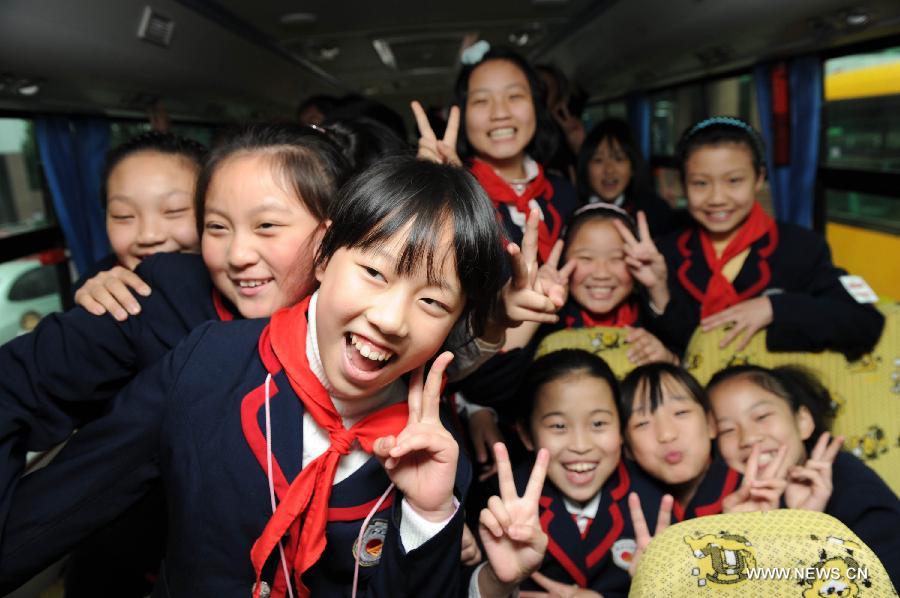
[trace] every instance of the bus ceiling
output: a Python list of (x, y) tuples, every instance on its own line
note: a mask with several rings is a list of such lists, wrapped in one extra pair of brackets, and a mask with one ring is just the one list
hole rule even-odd
[(294, 0), (84, 0), (5, 0), (0, 6), (0, 107), (49, 112), (105, 112), (109, 114), (139, 114), (160, 98), (173, 116), (194, 120), (221, 121), (290, 115), (302, 97), (314, 94), (358, 92), (401, 109), (413, 97), (438, 105), (447, 101), (458, 67), (461, 48), (478, 39), (515, 46), (535, 62), (554, 62), (598, 100), (745, 67), (762, 60), (810, 52), (900, 33), (900, 1), (868, 0), (859, 5), (843, 0), (554, 0), (456, 0), (438, 3), (404, 0), (390, 2), (306, 1), (301, 5)]

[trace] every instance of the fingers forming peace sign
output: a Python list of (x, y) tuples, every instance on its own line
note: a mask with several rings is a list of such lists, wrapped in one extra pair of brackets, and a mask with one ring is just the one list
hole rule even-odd
[(460, 121), (460, 109), (456, 106), (451, 107), (444, 136), (442, 139), (438, 139), (433, 130), (423, 107), (418, 101), (412, 101), (411, 106), (420, 134), (417, 156), (421, 159), (443, 164), (450, 164), (456, 166), (462, 166), (462, 162), (457, 154), (456, 146)]
[(444, 521), (454, 512), (453, 493), (459, 448), (454, 438), (444, 427), (439, 418), (440, 394), (443, 374), (453, 357), (453, 353), (445, 352), (436, 358), (424, 383), (424, 365), (414, 371), (410, 381), (408, 397), (409, 417), (406, 427), (396, 437), (390, 436), (377, 439), (374, 445), (374, 453), (382, 463), (390, 479), (403, 494), (409, 505), (425, 518), (434, 521)]
[(519, 496), (515, 486), (509, 455), (504, 444), (498, 443), (493, 446), (497, 465), (500, 496), (492, 496), (480, 515), (479, 533), (488, 559), (490, 570), (489, 574), (502, 584), (518, 584), (539, 568), (543, 560), (548, 540), (540, 525), (538, 509), (550, 455), (545, 448), (539, 451), (523, 495)]
[(665, 291), (666, 303), (668, 302), (667, 277), (667, 266), (664, 258), (657, 248), (652, 239), (644, 211), (639, 211), (637, 217), (638, 232), (641, 240), (635, 237), (625, 224), (617, 219), (611, 220), (624, 241), (625, 262), (632, 276), (641, 284), (647, 288), (657, 307), (662, 308), (658, 303), (654, 294)]
[(512, 269), (512, 278), (502, 291), (502, 296), (508, 327), (513, 327), (525, 321), (540, 323), (552, 323), (558, 320), (556, 313), (565, 302), (568, 295), (568, 280), (575, 266), (574, 260), (559, 270), (558, 265), (563, 248), (562, 240), (557, 242), (544, 265), (538, 266), (538, 230), (540, 219), (540, 211), (534, 208), (528, 215), (521, 248), (514, 243), (509, 243), (507, 247)]
[(628, 504), (635, 536), (636, 549), (629, 566), (629, 576), (634, 576), (640, 559), (653, 538), (665, 530), (670, 524), (674, 500), (672, 496), (668, 494), (664, 495), (661, 500), (656, 525), (654, 529), (654, 535), (650, 533), (641, 505), (639, 495), (635, 492), (630, 492), (628, 499)]
[(820, 436), (809, 457), (803, 465), (796, 465), (789, 468), (788, 472), (788, 484), (784, 494), (786, 507), (818, 511), (823, 512), (833, 491), (832, 472), (832, 465), (843, 444), (844, 439), (841, 435), (832, 439), (830, 433), (826, 432)]
[(774, 458), (765, 465), (760, 473), (759, 459), (762, 446), (758, 443), (753, 446), (745, 468), (744, 476), (740, 488), (723, 500), (723, 513), (736, 512), (767, 511), (779, 508), (780, 499), (786, 488), (787, 484), (785, 477), (789, 465), (786, 461), (787, 449), (785, 445), (780, 446)]

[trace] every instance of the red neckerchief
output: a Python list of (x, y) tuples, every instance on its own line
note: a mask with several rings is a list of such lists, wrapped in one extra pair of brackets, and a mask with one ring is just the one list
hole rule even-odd
[(636, 302), (632, 297), (622, 302), (615, 308), (606, 314), (596, 315), (584, 309), (579, 309), (577, 313), (580, 318), (580, 323), (578, 317), (569, 315), (566, 319), (566, 328), (589, 327), (596, 327), (600, 326), (621, 328), (627, 326), (632, 326), (638, 321), (639, 313), (639, 308)]
[(291, 484), (251, 551), (251, 558), (256, 574), (257, 583), (254, 597), (258, 598), (262, 568), (288, 529), (300, 524), (297, 537), (292, 539), (288, 567), (292, 569), (300, 596), (309, 596), (309, 590), (301, 582), (301, 575), (318, 561), (326, 545), (325, 529), (328, 516), (328, 505), (336, 470), (341, 456), (348, 454), (355, 439), (365, 451), (371, 453), (375, 439), (383, 436), (400, 434), (409, 419), (407, 402), (398, 403), (374, 412), (348, 429), (344, 428), (342, 420), (326, 390), (310, 368), (306, 353), (308, 298), (296, 305), (276, 312), (260, 337), (260, 355), (274, 360), (283, 368), (291, 386), (317, 424), (329, 433), (330, 447), (321, 455), (305, 466)]
[(212, 292), (212, 299), (215, 310), (220, 321), (232, 321), (235, 317), (229, 308), (225, 305), (223, 296), (215, 287)]
[(538, 174), (526, 187), (521, 196), (517, 195), (513, 188), (485, 162), (476, 158), (470, 166), (470, 170), (484, 189), (496, 208), (503, 204), (512, 204), (521, 213), (527, 217), (530, 211), (529, 203), (533, 198), (541, 197), (545, 199), (548, 212), (553, 216), (553, 230), (548, 229), (545, 219), (539, 223), (538, 236), (538, 252), (542, 262), (546, 261), (560, 233), (561, 223), (559, 215), (551, 201), (554, 191), (551, 183), (544, 175), (543, 167), (537, 163)]
[(710, 270), (711, 276), (704, 294), (701, 306), (701, 319), (712, 315), (740, 302), (738, 294), (733, 285), (723, 274), (723, 268), (732, 259), (747, 249), (755, 242), (765, 236), (775, 225), (775, 221), (765, 213), (759, 203), (755, 202), (747, 218), (723, 251), (721, 256), (717, 257), (710, 237), (706, 230), (701, 227), (699, 231), (701, 245), (705, 259)]

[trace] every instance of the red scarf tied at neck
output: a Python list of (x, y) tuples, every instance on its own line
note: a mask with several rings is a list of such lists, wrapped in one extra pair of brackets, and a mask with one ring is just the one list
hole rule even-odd
[(482, 160), (476, 159), (472, 163), (470, 170), (484, 189), (497, 209), (503, 204), (512, 204), (521, 213), (527, 217), (530, 212), (529, 203), (534, 198), (541, 197), (546, 200), (547, 209), (553, 217), (553, 228), (551, 232), (543, 218), (539, 224), (538, 235), (538, 252), (542, 263), (546, 261), (560, 233), (561, 223), (559, 215), (555, 208), (550, 201), (554, 193), (551, 183), (544, 175), (543, 167), (537, 163), (538, 174), (526, 187), (521, 195), (517, 195), (509, 183), (496, 173), (492, 167)]
[(292, 388), (316, 423), (328, 433), (330, 446), (324, 453), (305, 466), (291, 484), (251, 551), (251, 559), (258, 579), (254, 596), (258, 597), (262, 568), (287, 531), (299, 529), (293, 536), (286, 552), (301, 596), (309, 596), (309, 590), (301, 582), (301, 575), (317, 562), (325, 548), (329, 499), (340, 457), (350, 453), (354, 441), (358, 441), (362, 449), (371, 454), (376, 438), (399, 434), (408, 422), (408, 404), (403, 402), (378, 410), (347, 429), (326, 390), (310, 368), (306, 351), (308, 298), (299, 304), (276, 312), (260, 337), (260, 353), (268, 364), (273, 357), (284, 370)]
[(766, 214), (759, 203), (755, 202), (747, 218), (722, 252), (721, 256), (717, 257), (709, 234), (704, 228), (698, 227), (703, 253), (711, 274), (701, 305), (701, 319), (712, 315), (740, 302), (740, 298), (732, 283), (724, 276), (723, 269), (728, 262), (746, 250), (754, 243), (765, 236), (775, 225), (775, 220)]

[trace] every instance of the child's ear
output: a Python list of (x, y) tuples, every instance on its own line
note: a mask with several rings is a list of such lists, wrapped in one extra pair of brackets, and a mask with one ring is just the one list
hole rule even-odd
[(717, 426), (716, 421), (712, 412), (707, 412), (706, 415), (708, 433), (709, 439), (714, 440), (717, 436)]
[(809, 439), (815, 430), (815, 422), (813, 417), (808, 408), (801, 405), (795, 414), (795, 420), (797, 428), (800, 434), (801, 440), (805, 441)]
[[(332, 223), (331, 219), (327, 219), (320, 223), (313, 234), (313, 251), (312, 255), (318, 256), (325, 233)], [(318, 263), (318, 259), (315, 268), (315, 276), (318, 282), (321, 283), (327, 262)]]
[(754, 190), (757, 194), (761, 192), (765, 182), (767, 173), (766, 172), (765, 166), (761, 166), (758, 175), (757, 173), (756, 181), (754, 186)]
[(530, 432), (525, 425), (520, 421), (516, 421), (516, 429), (520, 439), (525, 447), (531, 452), (535, 452), (535, 447)]

